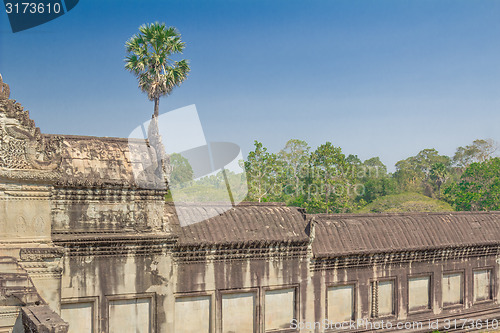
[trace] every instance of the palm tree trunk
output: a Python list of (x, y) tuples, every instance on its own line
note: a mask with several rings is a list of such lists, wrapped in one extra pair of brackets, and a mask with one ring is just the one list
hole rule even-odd
[(153, 117), (156, 118), (158, 118), (159, 114), (159, 97), (158, 97), (154, 99), (155, 104), (154, 107), (154, 113)]

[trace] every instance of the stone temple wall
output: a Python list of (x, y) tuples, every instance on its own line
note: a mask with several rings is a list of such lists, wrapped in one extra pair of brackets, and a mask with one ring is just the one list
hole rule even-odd
[[(13, 325), (18, 331), (23, 329), (35, 331), (67, 332), (68, 325), (59, 317), (60, 301), (61, 261), (64, 253), (63, 249), (53, 246), (51, 239), (51, 195), (54, 183), (58, 178), (58, 152), (60, 141), (57, 137), (45, 139), (19, 103), (9, 99), (9, 86), (3, 83), (0, 75), (0, 307), (0, 329), (8, 331)], [(38, 321), (36, 313), (39, 318), (44, 318), (44, 322)]]
[[(163, 285), (165, 277), (172, 278), (172, 266), (169, 253), (175, 241), (174, 224), (168, 223), (165, 211), (165, 189), (138, 186), (132, 171), (131, 149), (138, 153), (148, 145), (144, 140), (130, 141), (124, 139), (50, 135), (43, 135), (20, 104), (9, 98), (10, 88), (0, 79), (0, 263), (0, 327), (10, 330), (13, 325), (24, 326), (26, 330), (43, 330), (42, 326), (53, 322), (52, 332), (64, 332), (68, 326), (62, 319), (70, 318), (70, 332), (84, 331), (84, 327), (89, 327), (94, 332), (106, 331), (111, 332), (124, 332), (132, 327), (129, 322), (121, 320), (122, 310), (135, 312), (129, 303), (150, 304), (150, 317), (145, 322), (152, 328), (161, 317), (156, 315), (156, 304), (162, 305), (161, 298), (171, 287)], [(46, 309), (51, 309), (52, 317), (41, 325), (29, 318), (35, 318)], [(148, 178), (155, 176), (158, 170), (144, 168), (140, 185), (147, 184)], [(113, 325), (128, 325), (126, 329), (110, 326), (109, 311), (118, 315)], [(91, 317), (93, 321), (87, 324), (73, 323), (74, 318), (83, 321)]]
[[(444, 331), (461, 331), (479, 329), (477, 320), (482, 320), (482, 329), (495, 330), (500, 318), (499, 298), (500, 212), (342, 215), (307, 215), (303, 210), (277, 203), (242, 203), (228, 211), (218, 204), (196, 206), (165, 202), (166, 189), (149, 185), (151, 179), (162, 180), (165, 172), (162, 165), (151, 167), (133, 165), (131, 154), (149, 154), (155, 151), (146, 140), (129, 141), (125, 139), (42, 134), (19, 103), (9, 99), (9, 88), (0, 78), (0, 332), (152, 333), (157, 332), (195, 333), (298, 332), (331, 332), (335, 323), (361, 323), (341, 330), (351, 332), (396, 331), (386, 325), (413, 323), (413, 327), (400, 326), (403, 331), (428, 332), (438, 328)], [(187, 209), (207, 219), (182, 228), (175, 213)], [(446, 323), (461, 322), (469, 318), (468, 327), (446, 327)], [(139, 178), (131, 171), (136, 168), (145, 170)]]

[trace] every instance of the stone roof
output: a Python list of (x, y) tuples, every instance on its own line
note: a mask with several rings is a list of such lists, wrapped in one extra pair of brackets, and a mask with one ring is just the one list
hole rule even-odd
[[(215, 245), (245, 243), (278, 243), (282, 242), (295, 243), (306, 243), (310, 240), (306, 232), (307, 223), (301, 210), (295, 207), (288, 207), (283, 204), (275, 203), (241, 203), (228, 211), (224, 211), (224, 206), (215, 204), (210, 205), (210, 215), (215, 209), (220, 214), (204, 221), (180, 228), (179, 245), (184, 246)], [(176, 204), (176, 209), (193, 209), (193, 206), (185, 206)], [(195, 208), (200, 215), (207, 209), (205, 204), (205, 208), (201, 207)]]
[(419, 250), (500, 244), (500, 212), (452, 212), (448, 213), (402, 213), (380, 214), (356, 214), (312, 215), (314, 222), (314, 231), (313, 252), (316, 257), (335, 257), (354, 254), (383, 253), (413, 250)]

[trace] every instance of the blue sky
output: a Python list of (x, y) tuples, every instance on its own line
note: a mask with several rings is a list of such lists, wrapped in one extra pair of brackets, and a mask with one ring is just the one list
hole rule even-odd
[(392, 170), (394, 163), (426, 148), (435, 148), (444, 154), (452, 155), (457, 147), (469, 144), (476, 138), (500, 139), (500, 1), (483, 1), (335, 0), (315, 1), (273, 0), (181, 1), (82, 0), (74, 9), (61, 17), (38, 27), (13, 34), (5, 13), (0, 14), (0, 72), (11, 87), (11, 97), (22, 103), (44, 133), (53, 133), (127, 137), (134, 128), (150, 118), (154, 105), (138, 90), (135, 77), (123, 69), (124, 43), (143, 23), (158, 21), (177, 27), (186, 43), (184, 57), (190, 60), (192, 70), (189, 79), (170, 96), (160, 100), (160, 113), (195, 103), (208, 141), (233, 141), (241, 146), (245, 156), (252, 148), (254, 139), (261, 141), (272, 151), (279, 151), (290, 138), (306, 140), (313, 148), (327, 141), (341, 147), (346, 154), (357, 154), (362, 160), (378, 155)]

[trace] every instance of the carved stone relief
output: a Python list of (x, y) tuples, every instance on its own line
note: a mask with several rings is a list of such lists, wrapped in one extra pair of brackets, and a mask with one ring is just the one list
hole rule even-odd
[[(18, 178), (22, 175), (27, 175), (26, 171), (31, 171), (27, 178), (32, 179), (42, 178), (40, 179), (55, 178), (54, 175), (50, 175), (46, 172), (52, 172), (60, 165), (61, 153), (62, 138), (56, 136), (50, 137), (44, 137), (40, 132), (39, 128), (35, 127), (34, 121), (29, 118), (29, 112), (24, 110), (22, 106), (14, 100), (9, 99), (10, 89), (8, 85), (4, 83), (0, 74), (0, 175), (9, 178)], [(16, 170), (24, 171), (16, 177)]]

